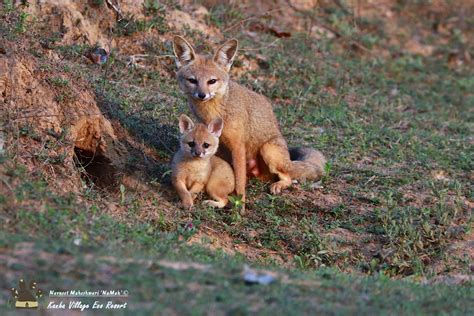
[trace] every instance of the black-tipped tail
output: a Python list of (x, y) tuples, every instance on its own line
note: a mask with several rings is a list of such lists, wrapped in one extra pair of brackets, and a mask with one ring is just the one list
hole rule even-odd
[(289, 170), (290, 177), (293, 179), (304, 180), (317, 180), (321, 178), (324, 174), (324, 167), (326, 163), (326, 159), (323, 154), (319, 151), (309, 148), (291, 148), (289, 150), (291, 162)]

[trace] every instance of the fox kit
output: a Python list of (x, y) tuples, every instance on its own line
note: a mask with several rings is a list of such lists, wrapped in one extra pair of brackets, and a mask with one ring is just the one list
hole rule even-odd
[(193, 206), (193, 201), (196, 194), (200, 192), (205, 188), (208, 194), (213, 200), (207, 200), (202, 203), (215, 207), (222, 208), (228, 203), (228, 195), (234, 191), (235, 185), (234, 173), (230, 165), (225, 161), (215, 155), (219, 144), (219, 140), (223, 127), (223, 121), (219, 117), (211, 121), (208, 126), (201, 124), (194, 124), (192, 120), (184, 114), (179, 117), (179, 126), (182, 136), (180, 142), (180, 148), (173, 158), (172, 165), (172, 183), (179, 195), (184, 207), (189, 208)]
[(249, 173), (266, 177), (277, 176), (278, 180), (271, 185), (270, 190), (272, 194), (277, 194), (292, 184), (292, 179), (302, 179), (315, 180), (321, 177), (324, 172), (325, 157), (318, 151), (308, 148), (292, 150), (291, 157), (285, 140), (282, 135), (271, 104), (265, 97), (250, 90), (234, 82), (229, 79), (229, 71), (238, 50), (238, 40), (232, 39), (223, 44), (213, 55), (197, 55), (191, 45), (183, 37), (175, 36), (173, 43), (174, 54), (177, 58), (178, 69), (177, 76), (180, 88), (187, 96), (191, 110), (202, 122), (209, 123), (217, 117), (224, 119), (225, 126), (220, 141), (231, 151), (236, 183), (236, 193), (242, 195), (245, 199), (245, 188), (247, 172), (247, 167), (251, 169)]

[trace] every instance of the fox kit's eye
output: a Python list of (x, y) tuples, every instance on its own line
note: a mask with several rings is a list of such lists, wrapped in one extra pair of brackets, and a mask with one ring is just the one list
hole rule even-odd
[(188, 144), (191, 148), (195, 146), (195, 142), (193, 141), (189, 142), (188, 143)]
[(207, 82), (207, 83), (213, 85), (211, 84), (215, 84), (217, 81), (217, 79), (212, 79)]
[(193, 84), (197, 84), (199, 82), (194, 78), (188, 78), (188, 81)]
[(205, 149), (209, 148), (210, 144), (206, 143), (204, 143), (203, 146)]

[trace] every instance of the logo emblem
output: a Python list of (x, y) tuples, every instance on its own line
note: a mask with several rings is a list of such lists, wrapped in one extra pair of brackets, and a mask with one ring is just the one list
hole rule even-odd
[(37, 284), (35, 281), (31, 281), (28, 289), (24, 280), (20, 278), (19, 285), (19, 289), (13, 288), (10, 290), (15, 301), (16, 301), (15, 306), (17, 308), (33, 309), (38, 307), (38, 300), (43, 294), (42, 290), (37, 288)]

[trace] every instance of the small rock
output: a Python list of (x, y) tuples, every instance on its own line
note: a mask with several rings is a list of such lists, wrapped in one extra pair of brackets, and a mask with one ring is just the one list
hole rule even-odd
[(80, 238), (75, 238), (73, 241), (74, 245), (79, 246), (82, 244), (82, 239)]
[(399, 93), (399, 91), (397, 87), (395, 87), (391, 89), (389, 93), (391, 97), (396, 97)]
[(317, 181), (319, 182), (312, 183), (310, 187), (312, 190), (316, 190), (323, 189), (324, 187), (323, 188), (322, 183), (321, 181)]
[(101, 65), (107, 62), (108, 56), (108, 54), (106, 50), (102, 48), (97, 48), (89, 52), (88, 56), (89, 58), (93, 63)]
[(245, 265), (244, 268), (243, 277), (245, 284), (250, 285), (258, 284), (263, 285), (268, 285), (273, 282), (275, 281), (275, 277), (267, 273), (259, 273)]
[(193, 13), (194, 16), (200, 19), (204, 19), (208, 14), (209, 16), (209, 12), (205, 7), (201, 5), (202, 6), (197, 7), (195, 11)]
[(325, 28), (316, 25), (311, 28), (311, 34), (317, 39), (325, 38), (326, 39), (331, 39), (335, 37), (336, 35), (332, 32)]

